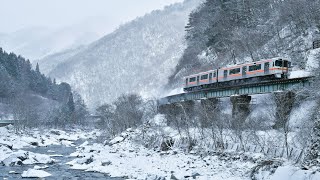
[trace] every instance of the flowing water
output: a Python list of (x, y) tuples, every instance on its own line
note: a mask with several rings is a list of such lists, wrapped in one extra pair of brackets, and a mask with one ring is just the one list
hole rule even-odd
[[(51, 164), (42, 164), (38, 166), (44, 166), (46, 165), (50, 167), (43, 170), (53, 175), (46, 178), (41, 179), (52, 180), (60, 179), (65, 180), (94, 180), (98, 179), (111, 180), (121, 180), (124, 178), (111, 178), (106, 174), (91, 172), (87, 172), (80, 170), (76, 170), (70, 169), (70, 166), (65, 164), (75, 158), (68, 156), (77, 149), (74, 147), (67, 147), (63, 145), (55, 145), (46, 147), (26, 148), (22, 150), (30, 151), (36, 153), (51, 155), (63, 155), (60, 156), (51, 157), (58, 162)], [(12, 179), (21, 179), (22, 172), (34, 167), (36, 165), (24, 165), (20, 166), (14, 166), (12, 167), (0, 166), (0, 180), (5, 179), (11, 180)], [(77, 144), (75, 145), (80, 145), (83, 141), (79, 140), (73, 143)], [(10, 174), (9, 171), (15, 171), (17, 174)], [(31, 179), (29, 178), (22, 178), (25, 179)]]

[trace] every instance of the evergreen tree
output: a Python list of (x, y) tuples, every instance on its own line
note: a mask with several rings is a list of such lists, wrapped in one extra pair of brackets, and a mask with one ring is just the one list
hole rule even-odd
[(81, 97), (81, 95), (76, 92), (73, 92), (75, 112), (75, 120), (77, 124), (84, 124), (86, 120), (87, 116), (88, 118), (89, 113), (88, 109), (84, 101)]
[(310, 145), (307, 152), (306, 156), (304, 160), (304, 165), (309, 166), (318, 166), (320, 163), (320, 110), (318, 109), (316, 113), (314, 125), (312, 132), (312, 137)]
[(40, 74), (40, 70), (38, 62), (36, 65), (36, 72)]

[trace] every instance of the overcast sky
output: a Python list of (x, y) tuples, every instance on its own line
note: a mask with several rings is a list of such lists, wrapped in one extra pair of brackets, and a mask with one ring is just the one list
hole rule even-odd
[(104, 18), (106, 19), (106, 23), (115, 28), (117, 26), (135, 18), (143, 15), (156, 9), (160, 9), (167, 5), (177, 2), (181, 2), (184, 0), (0, 0), (0, 15), (1, 19), (0, 28), (0, 32), (4, 32), (6, 33), (15, 31), (24, 28), (35, 27), (41, 27), (58, 28), (75, 24), (92, 19), (95, 17)]

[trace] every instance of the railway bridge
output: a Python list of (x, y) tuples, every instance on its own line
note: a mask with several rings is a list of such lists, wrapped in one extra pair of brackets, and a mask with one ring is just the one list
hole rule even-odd
[(14, 120), (4, 120), (0, 119), (0, 127), (6, 126), (11, 124), (12, 126), (14, 124)]
[(279, 100), (275, 102), (277, 106), (275, 110), (280, 112), (275, 115), (281, 114), (283, 117), (283, 113), (287, 118), (292, 108), (294, 101), (296, 92), (303, 89), (311, 86), (313, 77), (299, 77), (301, 78), (285, 79), (278, 79), (267, 81), (261, 82), (257, 82), (235, 85), (237, 86), (231, 86), (200, 90), (196, 91), (179, 94), (174, 95), (162, 98), (158, 102), (160, 106), (159, 107), (161, 113), (171, 116), (174, 114), (176, 114), (175, 109), (183, 108), (189, 110), (194, 108), (196, 102), (200, 102), (201, 106), (205, 108), (209, 113), (213, 113), (217, 107), (219, 103), (219, 98), (223, 98), (230, 97), (232, 105), (232, 117), (244, 119), (249, 115), (250, 111), (250, 104), (252, 100), (251, 96), (257, 94), (262, 94), (273, 93), (275, 97)]

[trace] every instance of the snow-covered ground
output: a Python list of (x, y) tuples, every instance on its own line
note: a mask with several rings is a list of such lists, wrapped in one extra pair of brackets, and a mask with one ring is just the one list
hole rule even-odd
[[(163, 117), (160, 115), (155, 118), (151, 127), (142, 126), (136, 129), (129, 129), (113, 139), (100, 143), (91, 143), (87, 141), (77, 147), (75, 152), (70, 155), (76, 158), (67, 163), (71, 169), (77, 169), (85, 171), (105, 173), (113, 177), (124, 177), (127, 179), (145, 179), (149, 180), (162, 179), (215, 179), (238, 180), (254, 179), (261, 180), (301, 180), (305, 179), (316, 180), (320, 178), (320, 173), (315, 169), (303, 170), (293, 163), (283, 158), (272, 158), (263, 154), (250, 151), (243, 152), (232, 148), (228, 148), (224, 151), (205, 148), (202, 143), (196, 144), (190, 152), (181, 144), (177, 144), (179, 136), (183, 135), (162, 123)], [(28, 169), (21, 174), (22, 177), (45, 177), (50, 176), (50, 168), (44, 164), (55, 162), (54, 158), (59, 156), (59, 152), (49, 152), (58, 154), (54, 155), (39, 154), (28, 151), (21, 150), (20, 148), (55, 145), (59, 145), (74, 146), (74, 141), (80, 139), (94, 139), (103, 133), (96, 130), (91, 132), (87, 132), (76, 130), (67, 132), (59, 130), (50, 130), (46, 132), (42, 132), (38, 130), (26, 131), (24, 133), (16, 134), (12, 126), (0, 127), (0, 164), (7, 166), (26, 165), (35, 164), (35, 166)], [(176, 144), (166, 151), (162, 149), (162, 142), (169, 138), (173, 138)], [(161, 137), (158, 131), (161, 131), (165, 136)], [(209, 145), (212, 142), (205, 140)], [(196, 130), (192, 130), (194, 135)]]
[(303, 70), (297, 70), (295, 71), (291, 71), (289, 75), (289, 78), (292, 79), (296, 78), (307, 77), (311, 76), (311, 72), (310, 72)]
[(190, 179), (194, 178), (199, 179), (249, 179), (248, 173), (253, 166), (254, 168), (254, 163), (247, 161), (235, 160), (237, 161), (228, 161), (220, 160), (218, 156), (208, 156), (202, 157), (192, 153), (185, 153), (178, 149), (162, 152), (161, 152), (156, 149), (149, 149), (143, 146), (142, 144), (134, 142), (134, 138), (140, 134), (139, 130), (134, 131), (129, 131), (114, 139), (107, 143), (109, 145), (97, 144), (89, 145), (85, 143), (78, 147), (76, 152), (71, 155), (78, 157), (78, 158), (68, 163), (70, 165), (75, 169), (82, 169), (88, 171), (95, 171), (109, 174), (114, 177), (126, 177), (134, 179), (156, 179), (161, 177), (168, 179), (175, 177), (178, 179)]
[[(89, 171), (106, 173), (114, 177), (127, 177), (131, 179), (151, 179), (149, 180), (160, 179), (219, 179), (242, 180), (255, 178), (258, 180), (291, 180), (308, 178), (312, 180), (316, 180), (320, 175), (316, 170), (310, 170), (306, 171), (296, 167), (290, 162), (282, 158), (278, 159), (267, 157), (261, 153), (245, 152), (236, 152), (235, 150), (217, 151), (205, 149), (198, 150), (202, 148), (195, 146), (193, 150), (189, 152), (175, 146), (171, 149), (167, 151), (160, 151), (161, 144), (150, 147), (140, 139), (147, 140), (148, 132), (142, 138), (142, 129), (139, 128), (134, 130), (130, 129), (108, 142), (90, 145), (86, 142), (77, 148), (77, 152), (70, 154), (77, 158), (68, 163), (73, 169), (79, 169)], [(267, 162), (266, 166), (261, 165)], [(171, 131), (171, 135), (176, 134)]]

